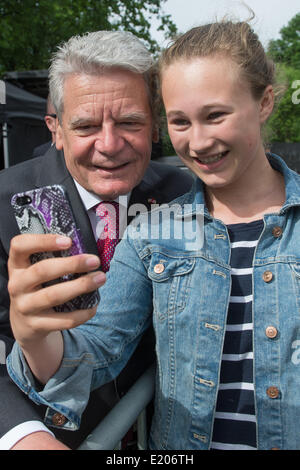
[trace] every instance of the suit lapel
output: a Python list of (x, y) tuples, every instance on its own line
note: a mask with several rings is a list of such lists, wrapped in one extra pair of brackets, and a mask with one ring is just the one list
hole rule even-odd
[[(152, 166), (150, 161), (150, 164), (141, 182), (137, 187), (133, 189), (130, 200), (129, 206), (133, 206), (135, 204), (143, 204), (147, 210), (151, 210), (151, 204), (161, 204), (165, 202), (165, 197), (162, 191), (158, 189), (159, 184), (161, 181), (161, 177), (155, 171)], [(128, 223), (130, 223), (135, 216), (128, 216)]]
[(84, 206), (74, 183), (73, 179), (69, 174), (69, 177), (64, 180), (63, 185), (65, 186), (72, 208), (76, 224), (80, 231), (80, 236), (82, 240), (84, 246), (87, 252), (93, 254), (98, 255), (97, 245), (94, 237), (93, 232), (87, 212)]

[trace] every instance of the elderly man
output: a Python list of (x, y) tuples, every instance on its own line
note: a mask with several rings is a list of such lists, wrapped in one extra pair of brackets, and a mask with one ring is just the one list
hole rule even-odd
[[(144, 45), (129, 32), (95, 32), (79, 37), (74, 37), (59, 48), (51, 64), (49, 78), (50, 95), (58, 118), (56, 133), (56, 148), (52, 147), (44, 157), (33, 159), (4, 171), (0, 175), (1, 221), (0, 228), (0, 340), (1, 350), (8, 354), (13, 342), (9, 321), (10, 301), (7, 288), (8, 276), (7, 262), (11, 239), (19, 233), (10, 203), (13, 194), (52, 184), (63, 184), (67, 190), (77, 224), (80, 230), (87, 252), (93, 255), (97, 254), (97, 214), (94, 208), (102, 201), (116, 201), (128, 207), (135, 203), (141, 203), (149, 208), (152, 201), (158, 204), (170, 201), (190, 188), (192, 178), (179, 170), (150, 161), (152, 142), (157, 139), (156, 113), (155, 105), (156, 93), (152, 59)], [(59, 420), (53, 421), (56, 427), (52, 435), (42, 423), (43, 407), (37, 407), (9, 380), (3, 359), (0, 365), (0, 438), (1, 448), (53, 449), (66, 448), (62, 442), (73, 448), (88, 434), (93, 426), (104, 416), (153, 358), (151, 337), (150, 333), (119, 379), (95, 392), (79, 432), (59, 432)], [(27, 245), (26, 236), (14, 238), (13, 249), (20, 274), (17, 284), (12, 284), (12, 290), (24, 293), (20, 308), (34, 307), (34, 291), (40, 288), (39, 283), (33, 289), (28, 286), (30, 265), (29, 254), (33, 247)], [(102, 285), (103, 280), (95, 275), (94, 286)], [(98, 265), (95, 256), (90, 257), (96, 269)], [(37, 252), (41, 247), (37, 244)]]

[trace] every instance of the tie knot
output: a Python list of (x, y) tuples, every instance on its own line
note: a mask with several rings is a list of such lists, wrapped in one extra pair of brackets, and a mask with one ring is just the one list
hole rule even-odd
[(113, 201), (102, 201), (94, 207), (95, 212), (98, 217), (102, 218), (106, 217), (107, 218), (117, 219), (119, 215), (119, 205), (117, 202)]
[(99, 238), (119, 239), (119, 203), (112, 201), (104, 201), (95, 206), (95, 212), (98, 218), (98, 222), (96, 230), (98, 239)]

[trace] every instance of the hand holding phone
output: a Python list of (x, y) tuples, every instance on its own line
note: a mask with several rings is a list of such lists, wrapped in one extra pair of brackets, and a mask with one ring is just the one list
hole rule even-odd
[[(37, 234), (44, 234), (51, 233), (69, 237), (73, 240), (70, 248), (66, 250), (47, 252), (40, 252), (31, 256), (31, 262), (35, 263), (41, 260), (58, 256), (65, 257), (80, 254), (85, 252), (79, 231), (76, 227), (75, 221), (66, 191), (63, 186), (56, 185), (39, 188), (16, 194), (12, 198), (11, 202), (17, 223), (22, 234), (30, 233)], [(57, 312), (65, 312), (83, 309), (88, 309), (98, 304), (99, 300), (99, 294), (97, 289), (94, 292), (81, 295), (61, 305), (54, 307)], [(50, 282), (45, 283), (45, 286), (78, 278), (81, 274), (68, 274)]]

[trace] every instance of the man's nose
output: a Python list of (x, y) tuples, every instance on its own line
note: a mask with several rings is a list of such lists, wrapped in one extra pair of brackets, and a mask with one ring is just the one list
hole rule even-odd
[(122, 150), (124, 146), (124, 139), (119, 133), (117, 128), (112, 124), (103, 125), (97, 136), (95, 143), (95, 147), (98, 152), (107, 155), (112, 156)]

